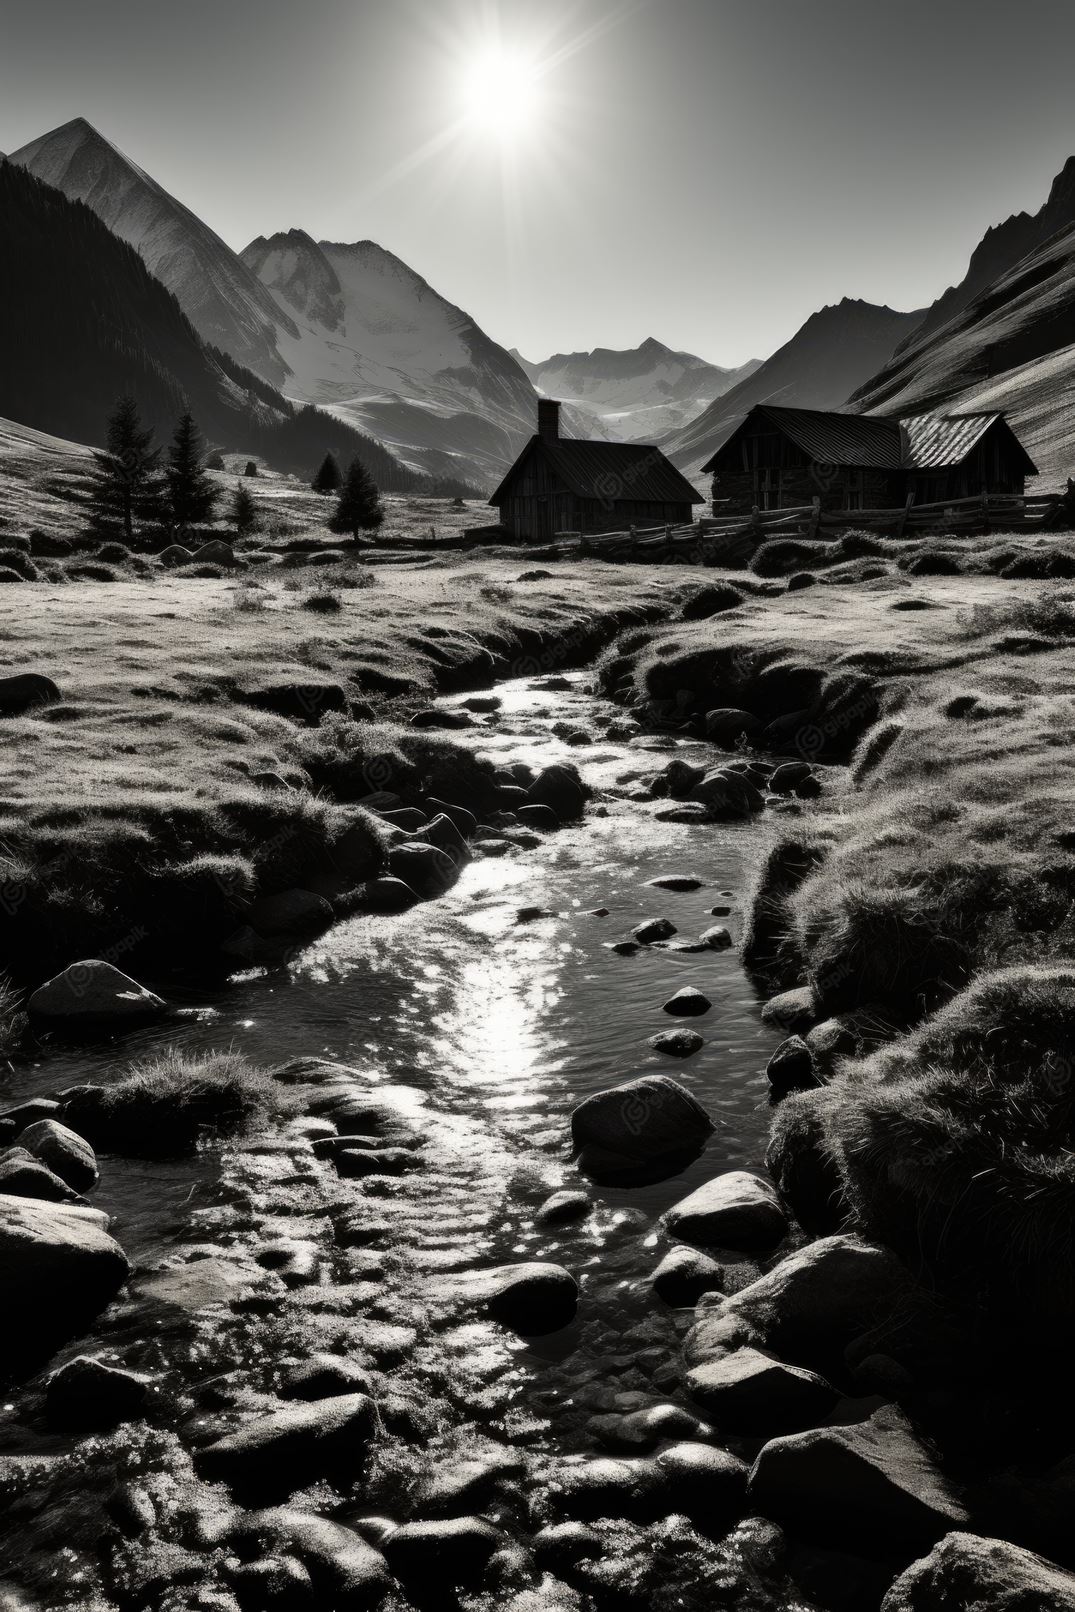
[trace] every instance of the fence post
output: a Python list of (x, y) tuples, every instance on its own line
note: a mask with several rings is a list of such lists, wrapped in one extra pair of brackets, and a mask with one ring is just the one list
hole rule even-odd
[(913, 491), (908, 493), (901, 513), (898, 520), (895, 536), (902, 539), (908, 515), (913, 505), (914, 494)]
[(991, 530), (989, 502), (989, 496), (987, 490), (983, 488), (981, 495), (982, 511), (982, 516), (985, 534), (989, 534)]
[(821, 500), (819, 495), (815, 495), (812, 500), (812, 514), (809, 522), (807, 534), (809, 538), (816, 538), (819, 532), (821, 516)]

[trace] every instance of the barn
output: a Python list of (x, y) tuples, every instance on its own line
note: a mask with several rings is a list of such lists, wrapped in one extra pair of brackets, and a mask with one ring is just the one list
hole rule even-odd
[(561, 532), (593, 533), (689, 523), (693, 518), (693, 505), (706, 501), (656, 446), (561, 438), (559, 426), (559, 401), (538, 399), (538, 432), (532, 437), (489, 501), (498, 508), (500, 523), (515, 539), (546, 540)]
[(987, 494), (1023, 494), (1026, 476), (1037, 475), (1037, 469), (1002, 413), (924, 414), (895, 418), (760, 405), (755, 406), (703, 466), (703, 473), (712, 474), (714, 509), (727, 514), (806, 505), (818, 496), (825, 511), (896, 507), (911, 498), (913, 503), (931, 503)]

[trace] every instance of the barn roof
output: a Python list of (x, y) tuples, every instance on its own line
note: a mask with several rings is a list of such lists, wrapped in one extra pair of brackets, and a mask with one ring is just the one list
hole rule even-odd
[(545, 454), (550, 465), (572, 493), (579, 497), (599, 499), (606, 503), (633, 501), (669, 503), (704, 503), (705, 499), (656, 446), (563, 438), (552, 440), (534, 435), (489, 501), (493, 506), (499, 503), (524, 460), (536, 446)]
[(924, 470), (958, 466), (996, 422), (1001, 422), (1021, 453), (1027, 473), (1036, 474), (1036, 467), (1001, 413), (940, 415), (926, 414), (905, 417), (867, 416), (757, 404), (729, 435), (702, 468), (703, 474), (717, 469), (719, 456), (748, 421), (759, 415), (800, 447), (814, 463), (868, 468)]

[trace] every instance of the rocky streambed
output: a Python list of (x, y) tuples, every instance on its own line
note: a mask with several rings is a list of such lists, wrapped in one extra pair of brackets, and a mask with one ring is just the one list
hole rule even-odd
[[(936, 1391), (939, 1332), (893, 1257), (843, 1233), (808, 1242), (763, 1175), (775, 1050), (800, 1023), (794, 1000), (765, 1012), (740, 962), (744, 890), (778, 820), (795, 819), (801, 786), (738, 759), (706, 798), (684, 799), (724, 756), (700, 740), (652, 733), (587, 693), (580, 676), (503, 684), (454, 735), (504, 767), (505, 792), (548, 765), (577, 764), (592, 797), (581, 821), (513, 814), (473, 828), (459, 877), (436, 898), (391, 916), (356, 915), (293, 954), (285, 967), (252, 967), (215, 993), (192, 989), (170, 1017), (106, 1042), (68, 1037), (8, 1082), (18, 1144), (78, 1113), (67, 1088), (110, 1083), (130, 1057), (170, 1044), (188, 1055), (230, 1045), (271, 1070), (285, 1110), (276, 1123), (225, 1147), (148, 1163), (99, 1148), (94, 1198), (134, 1268), (122, 1292), (92, 1327), (8, 1393), (0, 1429), (6, 1569), (0, 1605), (258, 1612), (263, 1608), (795, 1608), (927, 1607), (958, 1577), (1023, 1574), (1044, 1607), (1070, 1605), (1068, 1575), (976, 1538), (995, 1514), (973, 1488), (974, 1448), (965, 1438), (943, 1464), (907, 1412), (916, 1367)], [(56, 1175), (70, 1176), (70, 1157), (52, 1152)]]

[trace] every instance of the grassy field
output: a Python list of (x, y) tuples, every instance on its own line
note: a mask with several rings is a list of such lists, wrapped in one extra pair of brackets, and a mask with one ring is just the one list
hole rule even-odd
[(684, 580), (630, 569), (605, 577), (598, 597), (587, 566), (565, 566), (539, 580), (521, 581), (519, 561), (482, 565), (448, 557), (430, 564), (331, 573), (272, 571), (227, 582), (174, 573), (164, 579), (54, 587), (34, 582), (0, 591), (0, 667), (7, 673), (40, 671), (58, 684), (61, 700), (6, 719), (0, 807), (5, 953), (28, 980), (80, 956), (102, 954), (133, 964), (158, 952), (205, 953), (236, 926), (242, 902), (299, 885), (362, 881), (380, 858), (377, 825), (356, 803), (378, 789), (410, 792), (424, 778), (436, 788), (482, 793), (468, 755), (446, 737), (409, 727), (409, 716), (444, 687), (478, 686), (496, 675), (526, 674), (582, 662), (619, 628), (676, 607)]

